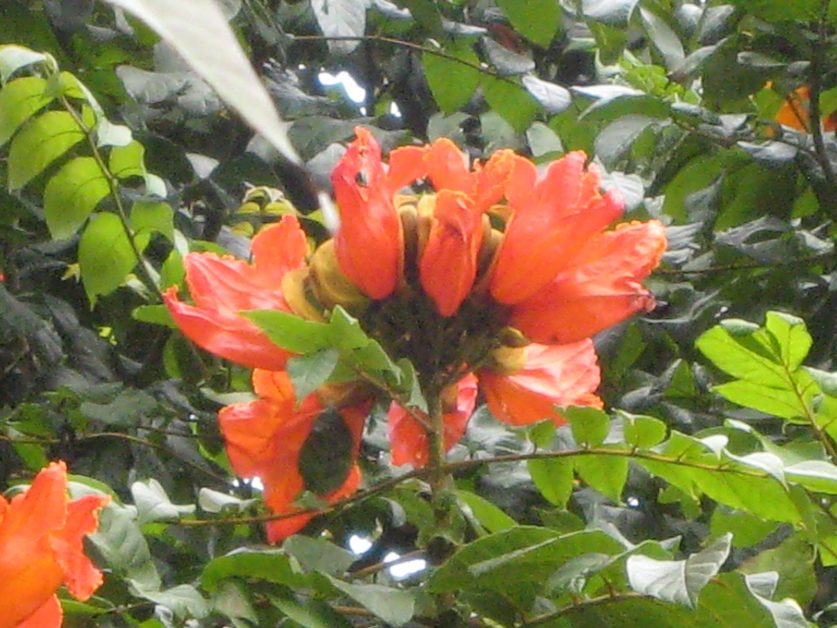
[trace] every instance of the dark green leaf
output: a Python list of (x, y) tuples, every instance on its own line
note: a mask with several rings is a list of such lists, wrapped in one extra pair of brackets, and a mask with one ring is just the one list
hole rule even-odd
[(326, 408), (317, 418), (299, 453), (299, 471), (306, 489), (318, 495), (327, 495), (341, 486), (346, 479), (354, 462), (353, 451), (354, 447), (352, 433), (340, 413), (334, 408)]
[(337, 365), (339, 358), (339, 352), (334, 349), (323, 349), (313, 353), (290, 359), (287, 364), (287, 371), (293, 384), (297, 402), (301, 401), (320, 386), (325, 383), (332, 374)]

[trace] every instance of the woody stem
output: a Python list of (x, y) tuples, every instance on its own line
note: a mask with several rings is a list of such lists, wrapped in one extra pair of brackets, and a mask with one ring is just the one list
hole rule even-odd
[(453, 484), (453, 478), (445, 466), (446, 452), (444, 438), (444, 425), (441, 394), (435, 393), (428, 395), (429, 424), (428, 443), (429, 455), (428, 468), (435, 527), (437, 535), (443, 535), (450, 528), (452, 513), (451, 491)]

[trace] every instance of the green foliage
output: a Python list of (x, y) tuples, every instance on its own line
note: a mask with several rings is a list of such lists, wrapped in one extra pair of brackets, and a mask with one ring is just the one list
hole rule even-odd
[[(106, 492), (113, 498), (85, 547), (106, 573), (104, 586), (86, 603), (60, 594), (68, 625), (288, 625), (323, 626), (481, 623), (498, 626), (828, 626), (836, 621), (834, 571), (837, 566), (837, 409), (835, 265), (837, 143), (829, 118), (835, 109), (837, 3), (814, 0), (731, 0), (724, 2), (629, 0), (362, 3), (350, 1), (208, 3), (199, 10), (143, 0), (114, 0), (109, 4), (9, 1), (0, 30), (0, 468), (4, 487), (29, 478), (52, 458), (69, 461), (73, 493)], [(428, 470), (404, 471), (387, 465), (385, 409), (393, 399), (417, 413), (429, 410), (414, 365), (386, 353), (374, 335), (341, 307), (320, 323), (275, 310), (244, 313), (276, 344), (297, 354), (287, 366), (299, 400), (322, 385), (362, 380), (379, 394), (359, 452), (365, 487), (276, 548), (265, 546), (266, 511), (258, 483), (233, 478), (215, 416), (220, 406), (252, 399), (249, 373), (197, 351), (172, 329), (160, 292), (184, 284), (184, 257), (192, 250), (248, 258), (248, 236), (277, 217), (265, 206), (245, 212), (240, 200), (252, 186), (281, 187), (316, 241), (324, 240), (334, 211), (321, 193), (342, 146), (358, 123), (371, 128), (386, 149), (446, 135), (483, 161), (497, 148), (512, 148), (545, 163), (569, 150), (584, 149), (607, 170), (603, 184), (626, 199), (626, 220), (662, 219), (668, 228), (669, 250), (651, 284), (658, 310), (599, 337), (604, 408), (559, 408), (567, 423), (508, 428), (480, 407), (447, 462), (455, 480), (438, 495)], [(335, 409), (323, 412), (299, 455), (306, 493), (297, 497), (299, 507), (322, 507), (321, 497), (341, 484), (353, 462), (349, 429)], [(795, 89), (805, 86), (821, 117), (806, 128), (779, 125), (777, 114)], [(319, 73), (346, 71), (366, 90), (361, 103), (320, 84)], [(426, 561), (423, 569), (403, 579), (386, 561), (390, 552)], [(433, 519), (440, 500), (452, 508), (444, 537)], [(362, 556), (345, 549), (355, 534), (373, 543)]]

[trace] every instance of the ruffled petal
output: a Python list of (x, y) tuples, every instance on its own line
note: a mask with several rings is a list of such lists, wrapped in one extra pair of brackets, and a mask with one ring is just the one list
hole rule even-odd
[(51, 538), (51, 544), (56, 560), (64, 573), (64, 583), (71, 594), (77, 599), (82, 601), (88, 599), (103, 582), (102, 574), (83, 552), (82, 540), (85, 535), (94, 533), (98, 526), (98, 511), (110, 502), (110, 497), (98, 495), (87, 495), (69, 503), (66, 523), (60, 532)]
[(423, 289), (433, 300), (439, 313), (446, 317), (454, 314), (470, 291), (476, 276), (478, 256), (483, 234), (481, 217), (468, 196), (461, 193), (453, 193), (445, 190), (437, 194), (433, 219), (427, 243), (420, 260), (420, 281)]
[(551, 165), (544, 178), (527, 193), (526, 186), (531, 184), (534, 167), (517, 162), (509, 186), (509, 199), (513, 212), (502, 241), (491, 280), (491, 295), (505, 305), (517, 303), (535, 295), (563, 269), (589, 238), (606, 227), (621, 214), (623, 204), (616, 194), (609, 192), (602, 195), (598, 193), (598, 175), (594, 169), (584, 172), (585, 153), (573, 152)]
[(474, 188), (473, 176), (469, 169), (467, 156), (450, 139), (440, 138), (431, 145), (425, 157), (428, 169), (429, 178), (433, 186), (437, 191), (447, 190), (471, 194)]
[(393, 150), (389, 155), (389, 169), (387, 173), (387, 185), (393, 195), (406, 186), (426, 176), (428, 170), (425, 156), (428, 150), (427, 146), (405, 146)]
[(589, 337), (641, 311), (650, 311), (654, 306), (653, 296), (640, 283), (658, 264), (666, 246), (665, 228), (657, 220), (644, 223), (636, 222), (621, 224), (614, 230), (592, 238), (570, 263), (568, 269), (562, 272), (548, 285), (535, 296), (514, 306), (510, 322), (532, 340), (541, 343), (568, 343)]
[(268, 286), (262, 285), (253, 266), (229, 256), (219, 256), (212, 253), (191, 253), (185, 257), (186, 279), (190, 294), (197, 307), (209, 310), (215, 310), (233, 313), (244, 310), (265, 309), (281, 309), (287, 311), (288, 307), (282, 296), (279, 284)]
[(334, 240), (336, 256), (343, 272), (360, 290), (372, 299), (382, 299), (390, 295), (397, 285), (403, 264), (403, 236), (389, 183), (381, 159), (380, 147), (368, 130), (358, 126), (356, 130), (357, 139), (351, 143), (343, 157), (332, 172), (332, 182), (341, 218), (341, 224)]
[[(429, 455), (427, 434), (423, 426), (400, 405), (393, 401), (388, 412), (389, 436), (391, 444), (392, 464), (397, 466), (409, 464), (419, 469), (427, 464)], [(475, 406), (477, 395), (477, 379), (472, 373), (462, 378), (455, 386), (448, 388), (443, 421), (445, 426), (444, 441), (446, 451), (451, 449), (463, 436)]]
[(192, 306), (179, 301), (176, 287), (172, 287), (164, 293), (164, 301), (176, 325), (192, 341), (206, 351), (245, 366), (277, 370), (282, 369), (292, 354), (274, 345), (256, 325), (242, 316), (224, 309), (208, 309)]
[(503, 374), (484, 369), (479, 372), (479, 380), (490, 410), (498, 420), (514, 425), (527, 425), (549, 417), (559, 426), (565, 421), (555, 413), (555, 407), (580, 405), (601, 407), (601, 400), (594, 394), (600, 383), (600, 373), (592, 340), (586, 339), (572, 344), (553, 346), (530, 344), (524, 350), (524, 366), (512, 374)]

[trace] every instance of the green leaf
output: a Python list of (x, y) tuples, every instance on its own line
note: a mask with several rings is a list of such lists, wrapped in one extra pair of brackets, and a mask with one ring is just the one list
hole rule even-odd
[(460, 502), (469, 508), (473, 515), (485, 529), (492, 533), (511, 528), (517, 525), (513, 518), (508, 515), (495, 505), (489, 501), (472, 492), (457, 489), (456, 494)]
[(332, 575), (343, 575), (357, 558), (352, 553), (322, 538), (313, 538), (295, 534), (284, 541), (283, 548), (287, 553), (297, 559), (302, 567), (307, 572), (322, 573)]
[(498, 0), (498, 4), (515, 29), (528, 39), (544, 48), (549, 46), (558, 30), (561, 16), (559, 4), (554, 0)]
[(490, 106), (519, 133), (524, 133), (533, 120), (539, 109), (539, 103), (522, 87), (505, 79), (486, 76), (483, 82), (484, 95)]
[(636, 591), (662, 600), (695, 608), (700, 592), (717, 573), (729, 554), (732, 535), (727, 534), (715, 541), (705, 549), (688, 557), (685, 561), (661, 561), (639, 555), (629, 557), (626, 564), (631, 587)]
[(172, 4), (164, 0), (109, 0), (110, 3), (136, 15), (176, 50), (198, 75), (214, 88), (218, 95), (275, 148), (292, 162), (298, 163), (299, 159), (288, 139), (286, 129), (277, 113), (270, 96), (244, 53), (218, 4), (211, 0), (195, 0), (189, 3)]
[(776, 358), (768, 339), (756, 328), (748, 327), (741, 329), (730, 327), (734, 322), (726, 321), (724, 325), (715, 326), (699, 337), (696, 343), (697, 348), (720, 369), (734, 377), (782, 389), (788, 388), (787, 374)]
[(790, 370), (796, 370), (807, 356), (812, 344), (812, 339), (803, 320), (797, 317), (780, 312), (771, 311), (766, 314), (765, 328), (772, 336), (778, 345), (781, 362)]
[(71, 237), (84, 222), (97, 206), (110, 192), (109, 182), (93, 157), (79, 157), (63, 165), (47, 184), (44, 193), (44, 209), (47, 225), (53, 238), (59, 240)]
[(628, 22), (638, 1), (639, 0), (583, 0), (582, 5), (582, 10), (585, 17), (612, 26), (625, 26)]
[(595, 142), (596, 153), (606, 166), (613, 167), (627, 154), (633, 144), (645, 131), (658, 123), (657, 119), (644, 115), (626, 115), (607, 125), (598, 135)]
[(296, 399), (299, 403), (312, 392), (325, 383), (335, 370), (339, 359), (339, 352), (334, 349), (323, 349), (313, 353), (293, 358), (288, 361), (286, 368), (294, 387)]
[(146, 177), (146, 172), (144, 161), (144, 154), (145, 150), (142, 144), (136, 141), (132, 141), (124, 146), (116, 146), (111, 149), (108, 161), (108, 168), (115, 178), (124, 179), (131, 177)]
[(203, 487), (198, 491), (198, 504), (202, 511), (210, 513), (231, 512), (242, 512), (249, 509), (259, 502), (257, 499), (243, 499), (224, 493)]
[(171, 206), (166, 202), (146, 201), (136, 201), (131, 208), (130, 223), (136, 237), (148, 237), (153, 233), (159, 233), (173, 243), (174, 237), (174, 227), (173, 223), (174, 213)]
[(385, 622), (394, 626), (400, 626), (408, 623), (414, 614), (415, 600), (412, 594), (407, 591), (374, 584), (351, 584), (330, 576), (327, 576), (333, 586), (356, 601)]
[(295, 353), (304, 354), (313, 352), (328, 347), (330, 343), (329, 328), (327, 324), (303, 319), (293, 314), (276, 310), (242, 311), (242, 315), (251, 320), (265, 332), (270, 340), (278, 346)]
[(583, 481), (617, 503), (621, 502), (621, 494), (627, 478), (629, 464), (626, 457), (599, 455), (592, 455), (588, 456), (579, 456), (574, 459), (575, 470)]
[[(423, 65), (428, 84), (439, 107), (446, 113), (452, 113), (460, 109), (469, 102), (481, 80), (481, 73), (478, 69), (439, 55), (425, 51), (422, 57)], [(479, 61), (470, 44), (466, 39), (450, 41), (441, 52), (469, 62), (478, 66)]]
[(183, 584), (161, 591), (157, 590), (151, 591), (133, 586), (135, 593), (142, 597), (170, 609), (176, 617), (183, 619), (188, 618), (202, 619), (209, 614), (209, 609), (206, 601), (194, 587)]
[(136, 481), (131, 486), (131, 491), (137, 510), (138, 524), (142, 524), (154, 521), (179, 520), (181, 516), (194, 513), (195, 505), (176, 505), (171, 502), (164, 488), (156, 479), (151, 478), (146, 481)]
[(524, 87), (535, 100), (542, 106), (546, 113), (551, 115), (563, 112), (572, 104), (572, 97), (570, 91), (564, 87), (557, 84), (540, 79), (533, 75), (527, 74), (521, 78)]
[(119, 218), (112, 213), (100, 213), (93, 216), (82, 234), (79, 246), (79, 262), (83, 284), (91, 304), (95, 302), (97, 296), (110, 293), (123, 283), (127, 274), (133, 269), (137, 262), (128, 237)]
[(298, 467), (306, 489), (320, 496), (329, 494), (339, 488), (345, 481), (354, 463), (353, 449), (354, 445), (351, 431), (340, 413), (334, 408), (326, 408), (317, 418), (299, 453)]
[(0, 48), (0, 81), (5, 83), (11, 75), (21, 68), (38, 63), (43, 63), (48, 61), (48, 56), (43, 53), (36, 52), (26, 47), (15, 45), (2, 45)]
[(648, 9), (641, 7), (640, 14), (642, 23), (647, 34), (654, 46), (664, 58), (666, 67), (670, 70), (677, 68), (683, 61), (685, 57), (684, 48), (677, 35), (663, 19)]
[(749, 547), (761, 541), (769, 534), (776, 529), (777, 525), (776, 521), (766, 521), (745, 511), (735, 510), (719, 504), (713, 512), (710, 523), (710, 535), (717, 536), (730, 532), (733, 536), (733, 546), (738, 547)]
[(652, 417), (640, 415), (633, 415), (623, 411), (619, 411), (618, 416), (622, 418), (625, 443), (635, 448), (644, 449), (652, 447), (663, 441), (667, 433), (667, 426), (661, 421)]
[(564, 508), (572, 494), (574, 474), (572, 460), (559, 458), (550, 459), (544, 458), (542, 459), (530, 459), (527, 463), (528, 469), (534, 483), (545, 499), (557, 506)]
[(837, 466), (826, 461), (814, 460), (804, 460), (804, 461), (785, 467), (784, 472), (787, 479), (797, 483), (813, 491), (831, 494), (837, 494)]
[(610, 419), (606, 413), (598, 409), (590, 407), (572, 407), (560, 412), (569, 423), (575, 440), (581, 447), (596, 447), (602, 444), (610, 430)]
[(158, 404), (154, 397), (141, 390), (127, 387), (111, 400), (101, 403), (86, 401), (80, 405), (79, 410), (85, 417), (110, 425), (133, 426), (138, 425), (151, 414), (158, 410)]
[(772, 597), (780, 600), (789, 597), (803, 605), (810, 603), (816, 593), (817, 587), (817, 580), (814, 568), (814, 551), (809, 542), (800, 534), (796, 534), (784, 540), (776, 547), (763, 551), (755, 556), (747, 559), (740, 565), (739, 570), (746, 574), (757, 574), (763, 572), (776, 572), (779, 576), (776, 590)]
[(232, 552), (209, 561), (204, 568), (201, 577), (201, 585), (210, 593), (216, 591), (221, 583), (228, 578), (236, 578), (292, 585), (298, 583), (301, 578), (294, 570), (287, 556), (281, 550), (267, 549), (256, 550), (244, 548), (240, 548)]
[(269, 594), (272, 603), (290, 619), (297, 624), (306, 628), (350, 628), (352, 624), (347, 621), (344, 616), (333, 609), (327, 604), (310, 598), (301, 603), (289, 590), (280, 589)]
[(14, 137), (9, 148), (8, 165), (8, 186), (13, 191), (23, 187), (54, 161), (78, 143), (84, 140), (85, 134), (70, 114), (64, 111), (48, 111), (27, 123)]
[(170, 312), (166, 306), (161, 304), (155, 305), (145, 305), (136, 307), (131, 314), (135, 320), (142, 322), (166, 326), (172, 329), (177, 329), (177, 325), (175, 324)]
[(99, 525), (97, 531), (88, 537), (104, 560), (104, 565), (115, 574), (125, 577), (144, 590), (159, 590), (162, 582), (153, 563), (147, 543), (135, 520), (136, 516), (132, 509), (111, 503), (99, 513)]
[(254, 625), (258, 624), (258, 617), (250, 601), (247, 591), (242, 583), (235, 581), (224, 581), (212, 597), (212, 610), (229, 618), (237, 628), (246, 624), (239, 624), (236, 620), (246, 620)]
[(25, 77), (11, 81), (0, 90), (0, 146), (4, 145), (24, 122), (52, 101), (54, 96), (47, 91), (48, 82), (40, 77)]

